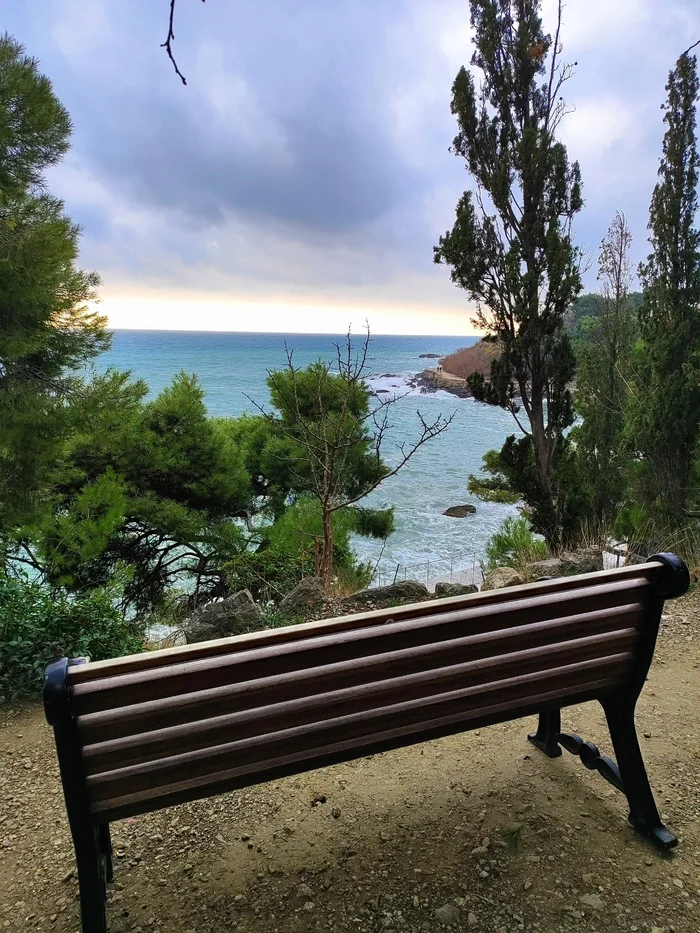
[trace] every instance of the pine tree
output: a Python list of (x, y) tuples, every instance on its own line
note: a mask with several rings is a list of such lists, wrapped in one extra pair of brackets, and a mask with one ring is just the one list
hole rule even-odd
[(644, 289), (644, 300), (640, 312), (640, 328), (644, 339), (631, 432), (634, 448), (641, 461), (640, 492), (643, 502), (672, 523), (681, 523), (686, 515), (690, 480), (700, 434), (700, 231), (697, 225), (699, 160), (696, 135), (696, 116), (699, 88), (696, 57), (685, 52), (669, 75), (664, 121), (667, 126), (656, 186), (651, 201), (649, 226), (652, 251), (646, 262), (638, 270)]
[(618, 212), (601, 244), (598, 276), (601, 292), (592, 297), (592, 315), (582, 318), (575, 344), (578, 361), (575, 407), (583, 422), (575, 431), (575, 439), (580, 452), (586, 481), (591, 490), (595, 517), (601, 523), (608, 524), (615, 519), (626, 492), (626, 469), (628, 458), (624, 437), (629, 395), (629, 383), (633, 349), (638, 330), (637, 314), (631, 293), (632, 267), (629, 256), (632, 239), (624, 214)]
[(566, 109), (561, 92), (573, 69), (560, 61), (561, 3), (554, 37), (544, 33), (540, 16), (541, 0), (471, 0), (471, 18), (476, 49), (471, 62), (482, 73), (480, 86), (463, 66), (452, 88), (452, 109), (460, 127), (452, 151), (464, 159), (477, 190), (465, 192), (457, 206), (455, 227), (439, 239), (434, 261), (450, 265), (452, 282), (465, 290), (478, 309), (473, 322), (501, 345), (501, 357), (492, 364), (490, 383), (476, 376), (469, 382), (476, 398), (512, 411), (523, 437), (510, 437), (500, 455), (502, 469), (532, 509), (534, 527), (554, 543), (572, 534), (577, 506), (563, 475), (570, 470), (570, 454), (564, 432), (574, 422), (570, 386), (576, 363), (563, 326), (564, 315), (581, 288), (578, 251), (572, 240), (572, 223), (582, 204), (579, 165), (569, 162), (565, 146), (555, 136)]
[(19, 523), (37, 517), (48, 481), (47, 472), (54, 464), (67, 423), (67, 403), (83, 367), (109, 344), (104, 319), (91, 311), (88, 302), (94, 298), (98, 277), (77, 268), (79, 229), (65, 214), (63, 202), (44, 191), (43, 170), (60, 160), (68, 148), (71, 124), (67, 113), (58, 101), (47, 78), (39, 72), (37, 63), (8, 35), (0, 37), (0, 269), (0, 536), (13, 530)]

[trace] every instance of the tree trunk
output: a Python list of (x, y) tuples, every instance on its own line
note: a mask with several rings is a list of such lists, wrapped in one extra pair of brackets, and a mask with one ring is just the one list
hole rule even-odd
[(552, 470), (550, 445), (547, 435), (543, 403), (541, 393), (536, 391), (534, 386), (531, 398), (531, 412), (530, 417), (536, 473), (540, 488), (541, 503), (538, 510), (540, 517), (541, 529), (549, 545), (558, 544), (558, 523), (553, 501)]
[(328, 591), (332, 582), (333, 564), (333, 541), (332, 518), (332, 511), (327, 503), (323, 503), (322, 508), (323, 536), (320, 569), (320, 576), (323, 581), (325, 590)]

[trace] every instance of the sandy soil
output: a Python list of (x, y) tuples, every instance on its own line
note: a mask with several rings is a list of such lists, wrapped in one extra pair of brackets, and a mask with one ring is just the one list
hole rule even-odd
[[(697, 594), (669, 606), (654, 666), (638, 708), (638, 724), (652, 784), (665, 819), (682, 839), (674, 855), (661, 856), (628, 826), (623, 797), (571, 756), (549, 761), (525, 741), (532, 721), (510, 723), (339, 766), (116, 824), (112, 831), (117, 857), (108, 908), (110, 933), (173, 933), (354, 931), (509, 933), (516, 931), (644, 931), (648, 933), (693, 933), (700, 930), (700, 603)], [(77, 883), (51, 736), (39, 706), (0, 708), (0, 930), (78, 932)], [(598, 743), (605, 753), (612, 753), (599, 707), (590, 704), (567, 711), (563, 727)]]

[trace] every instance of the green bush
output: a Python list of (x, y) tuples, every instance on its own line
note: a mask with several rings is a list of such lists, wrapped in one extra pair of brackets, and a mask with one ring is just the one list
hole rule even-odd
[(228, 586), (232, 591), (248, 589), (255, 600), (264, 603), (270, 601), (277, 602), (295, 587), (303, 577), (313, 575), (314, 571), (313, 553), (303, 554), (269, 548), (262, 551), (241, 554), (225, 565), (224, 570)]
[[(323, 531), (319, 502), (311, 497), (300, 497), (294, 504), (290, 505), (274, 524), (265, 529), (265, 546), (263, 550), (239, 554), (224, 566), (227, 583), (231, 590), (248, 588), (256, 601), (277, 603), (299, 583), (302, 578), (315, 574)], [(358, 560), (352, 547), (351, 537), (353, 533), (382, 537), (393, 530), (393, 510), (346, 509), (336, 512), (333, 517), (333, 587), (338, 595), (347, 595), (369, 585), (373, 576), (373, 567)]]
[(547, 558), (547, 548), (545, 542), (535, 536), (526, 518), (516, 518), (509, 517), (504, 521), (499, 530), (489, 540), (486, 545), (487, 562), (486, 567), (487, 572), (499, 567), (512, 567), (517, 570), (523, 570), (527, 564)]
[(115, 604), (114, 594), (106, 590), (99, 590), (80, 598), (71, 597), (62, 592), (54, 594), (37, 582), (0, 575), (0, 700), (40, 695), (43, 669), (52, 658), (62, 656), (76, 657), (89, 656), (93, 661), (140, 651), (144, 644), (143, 632), (137, 624), (125, 620)]

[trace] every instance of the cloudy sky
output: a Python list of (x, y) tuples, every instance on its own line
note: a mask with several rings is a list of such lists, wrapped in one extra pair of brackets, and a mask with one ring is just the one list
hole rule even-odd
[[(472, 334), (466, 297), (450, 284), (447, 268), (432, 265), (432, 245), (452, 223), (455, 202), (469, 182), (462, 163), (447, 151), (455, 129), (449, 109), (451, 83), (458, 68), (471, 57), (467, 0), (206, 0), (177, 0), (175, 53), (189, 84), (183, 88), (160, 46), (167, 30), (168, 0), (2, 0), (2, 26), (22, 41), (53, 81), (75, 124), (72, 153), (50, 176), (51, 189), (65, 198), (69, 212), (83, 225), (82, 262), (103, 276), (102, 305), (113, 327), (338, 332), (369, 319), (375, 333)], [(574, 108), (561, 133), (582, 168), (586, 204), (577, 224), (577, 239), (592, 258), (586, 284), (594, 287), (597, 246), (617, 208), (626, 212), (634, 235), (635, 260), (646, 254), (646, 216), (663, 134), (661, 106), (667, 72), (683, 49), (700, 37), (700, 3), (689, 0), (568, 0), (563, 33), (564, 57), (579, 64), (567, 91)], [(554, 0), (544, 0), (545, 25), (552, 23)]]

